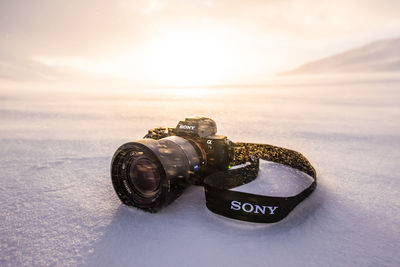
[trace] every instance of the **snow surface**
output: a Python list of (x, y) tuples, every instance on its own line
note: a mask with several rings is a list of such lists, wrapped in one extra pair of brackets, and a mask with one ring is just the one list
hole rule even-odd
[[(91, 91), (73, 84), (66, 90), (47, 88), (37, 85), (23, 89), (13, 85), (0, 87), (0, 142), (1, 146), (0, 203), (0, 266), (208, 266), (400, 266), (400, 176), (398, 172), (400, 159), (400, 82), (380, 82), (374, 83), (336, 83), (297, 85), (279, 84), (255, 88), (164, 90), (151, 89), (133, 90), (128, 89)], [(117, 147), (123, 143), (140, 138), (151, 128), (159, 126), (175, 126), (179, 120), (190, 115), (209, 116), (217, 122), (219, 133), (227, 135), (231, 140), (266, 143), (294, 149), (304, 154), (317, 170), (318, 184), (316, 191), (281, 222), (273, 224), (259, 224), (237, 221), (213, 214), (205, 206), (203, 187), (191, 186), (180, 198), (157, 214), (152, 214), (122, 205), (113, 190), (109, 174), (110, 160)], [(303, 176), (288, 168), (262, 161), (259, 178), (240, 190), (277, 195), (292, 195), (307, 185)]]

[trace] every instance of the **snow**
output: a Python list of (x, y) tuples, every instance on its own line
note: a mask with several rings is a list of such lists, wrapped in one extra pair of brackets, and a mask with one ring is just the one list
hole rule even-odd
[[(21, 86), (3, 84), (0, 88), (0, 142), (1, 146), (0, 201), (0, 266), (268, 266), (400, 266), (400, 234), (400, 177), (398, 171), (400, 160), (400, 82), (362, 82), (341, 83), (273, 84), (258, 88), (227, 88), (174, 90), (114, 88), (105, 86), (100, 91), (72, 84), (53, 88), (36, 84)], [(273, 224), (259, 224), (237, 221), (213, 214), (205, 206), (203, 187), (190, 186), (180, 198), (158, 213), (152, 214), (122, 205), (112, 189), (109, 172), (111, 157), (119, 145), (142, 137), (148, 129), (160, 126), (175, 126), (178, 121), (190, 115), (209, 116), (217, 122), (218, 132), (235, 141), (267, 143), (296, 150), (305, 155), (317, 170), (318, 184), (316, 191), (281, 222)], [(285, 196), (298, 192), (308, 184), (304, 175), (282, 166), (262, 161), (259, 179), (237, 190)]]

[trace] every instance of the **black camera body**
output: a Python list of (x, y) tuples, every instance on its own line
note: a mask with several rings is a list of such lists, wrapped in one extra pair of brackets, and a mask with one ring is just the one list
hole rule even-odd
[(195, 183), (198, 184), (202, 184), (202, 179), (204, 175), (208, 175), (216, 171), (222, 171), (228, 169), (230, 161), (233, 157), (233, 152), (232, 143), (226, 136), (220, 135), (216, 135), (217, 131), (216, 123), (211, 119), (203, 117), (189, 117), (184, 120), (179, 122), (177, 126), (173, 131), (173, 134), (194, 142), (202, 155), (202, 159), (199, 171), (200, 177)]
[(111, 166), (111, 175), (114, 188), (122, 202), (152, 212), (156, 211), (179, 197), (186, 186), (191, 184), (202, 185), (205, 177), (215, 172), (227, 170), (234, 155), (233, 143), (224, 135), (216, 135), (217, 131), (216, 123), (212, 119), (203, 117), (190, 117), (181, 122), (174, 128), (155, 128), (150, 130), (143, 139), (124, 144), (115, 152)]

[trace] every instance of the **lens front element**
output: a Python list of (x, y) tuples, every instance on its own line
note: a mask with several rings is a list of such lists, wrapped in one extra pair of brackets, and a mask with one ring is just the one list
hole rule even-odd
[(147, 198), (152, 197), (156, 194), (160, 186), (160, 176), (156, 165), (150, 160), (146, 158), (139, 158), (130, 165), (129, 173), (128, 178), (135, 191), (140, 195)]
[(113, 185), (116, 192), (121, 201), (127, 205), (138, 207), (147, 211), (155, 212), (163, 206), (167, 205), (180, 196), (184, 189), (188, 184), (188, 177), (196, 171), (200, 163), (200, 157), (191, 142), (181, 137), (175, 136), (171, 136), (160, 140), (156, 140), (147, 138), (127, 143), (118, 148), (113, 157), (111, 164), (111, 176)]

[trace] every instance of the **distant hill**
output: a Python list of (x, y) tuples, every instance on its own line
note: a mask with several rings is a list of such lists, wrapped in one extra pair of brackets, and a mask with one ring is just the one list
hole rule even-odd
[(400, 38), (395, 39), (389, 39), (381, 40), (341, 53), (318, 60), (307, 63), (293, 70), (282, 73), (282, 75), (320, 74), (337, 73), (355, 73), (378, 72), (400, 72)]

